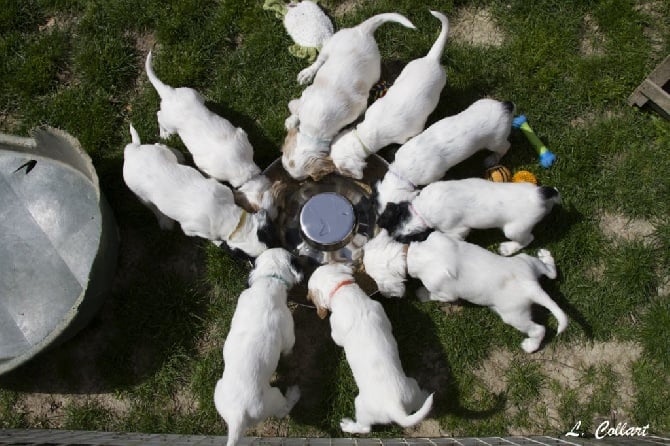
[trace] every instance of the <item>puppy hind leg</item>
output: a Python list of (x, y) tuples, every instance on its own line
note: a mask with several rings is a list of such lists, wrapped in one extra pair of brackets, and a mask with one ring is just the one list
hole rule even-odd
[(521, 346), (524, 351), (528, 353), (535, 352), (540, 346), (545, 334), (545, 327), (532, 321), (530, 307), (520, 312), (499, 313), (503, 321), (508, 324), (527, 335), (528, 337), (522, 341)]
[(328, 57), (328, 52), (327, 47), (322, 48), (322, 49), (314, 63), (300, 72), (297, 77), (299, 84), (304, 85), (312, 81), (317, 72), (326, 61)]
[(557, 276), (557, 271), (554, 259), (550, 252), (546, 249), (540, 249), (537, 253), (537, 257), (540, 261), (542, 265), (538, 265), (540, 272), (550, 279), (554, 280)]
[(159, 134), (160, 138), (164, 139), (168, 139), (174, 132), (174, 131), (170, 129), (170, 128), (165, 121), (163, 114), (161, 110), (160, 110), (156, 113), (159, 126)]
[(300, 391), (298, 386), (292, 386), (287, 389), (286, 396), (283, 395), (279, 389), (275, 387), (271, 387), (264, 392), (264, 402), (263, 419), (273, 416), (280, 418), (287, 416), (300, 397)]
[(340, 425), (342, 432), (357, 434), (365, 434), (370, 433), (372, 421), (368, 422), (367, 418), (369, 418), (367, 410), (360, 395), (358, 395), (355, 400), (355, 407), (356, 419), (355, 421), (349, 418), (342, 418)]

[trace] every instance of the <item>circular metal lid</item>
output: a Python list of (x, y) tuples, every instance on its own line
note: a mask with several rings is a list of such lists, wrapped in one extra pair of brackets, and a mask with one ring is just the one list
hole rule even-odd
[(343, 196), (333, 192), (325, 192), (313, 196), (304, 204), (300, 213), (300, 227), (306, 241), (310, 242), (315, 247), (327, 250), (338, 249), (343, 243), (347, 243), (348, 237), (352, 234), (356, 220), (352, 204)]

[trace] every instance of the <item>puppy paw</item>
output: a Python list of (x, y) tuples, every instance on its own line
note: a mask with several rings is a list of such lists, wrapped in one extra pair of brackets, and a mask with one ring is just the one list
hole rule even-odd
[(539, 260), (546, 264), (554, 264), (554, 260), (549, 250), (545, 249), (541, 249), (537, 251), (537, 256)]
[(342, 418), (340, 425), (342, 431), (347, 433), (362, 434), (366, 434), (370, 432), (370, 426), (365, 427), (360, 425), (351, 419), (349, 418)]
[(509, 256), (517, 252), (521, 249), (521, 247), (519, 243), (512, 241), (508, 241), (510, 242), (504, 242), (500, 244), (499, 249), (499, 253), (504, 256)]
[(297, 402), (300, 398), (301, 394), (299, 387), (297, 385), (293, 385), (288, 388), (286, 392), (286, 396), (287, 402), (290, 408), (292, 408)]
[(314, 70), (310, 67), (304, 69), (298, 74), (297, 79), (299, 83), (299, 84), (304, 85), (310, 82), (313, 78), (315, 74)]
[(299, 117), (296, 115), (290, 115), (285, 121), (284, 125), (286, 130), (290, 130), (298, 127), (299, 123)]
[(500, 160), (501, 156), (497, 153), (493, 153), (485, 158), (484, 163), (484, 167), (488, 169), (493, 167), (497, 165)]
[(521, 344), (522, 349), (527, 353), (532, 353), (536, 351), (539, 347), (541, 342), (537, 340), (532, 338), (526, 338)]
[(555, 279), (557, 276), (557, 271), (554, 259), (550, 252), (546, 249), (540, 249), (537, 253), (537, 257), (545, 266), (547, 270), (543, 273), (550, 279)]
[(430, 297), (430, 293), (425, 287), (421, 287), (416, 290), (416, 295), (417, 299), (421, 302), (427, 302), (431, 300)]
[(161, 139), (168, 139), (171, 135), (172, 137), (172, 133), (165, 128), (161, 126), (159, 126), (159, 135)]

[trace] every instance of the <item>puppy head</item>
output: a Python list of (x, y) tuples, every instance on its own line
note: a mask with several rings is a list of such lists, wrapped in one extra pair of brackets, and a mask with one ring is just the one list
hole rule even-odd
[(272, 190), (273, 184), (266, 176), (261, 174), (254, 177), (240, 186), (237, 190), (234, 191), (236, 204), (251, 212), (256, 212), (262, 209), (266, 210), (271, 218), (276, 218), (276, 210), (274, 204), (275, 195)]
[(382, 228), (387, 230), (390, 234), (394, 234), (398, 229), (406, 224), (412, 217), (411, 212), (409, 209), (409, 202), (403, 201), (404, 202), (397, 203), (389, 202), (377, 220), (377, 224)]
[(410, 202), (405, 201), (398, 203), (387, 203), (386, 207), (378, 219), (377, 222), (380, 227), (386, 229), (396, 241), (406, 244), (417, 241), (424, 241), (433, 230), (432, 228), (426, 228), (424, 223), (419, 221), (418, 217), (416, 217), (410, 209)]
[(285, 170), (296, 180), (301, 181), (310, 176), (314, 181), (318, 181), (323, 177), (335, 171), (335, 166), (327, 153), (316, 151), (294, 151), (294, 157), (288, 157), (285, 153), (282, 157), (282, 163)]
[(413, 189), (411, 190), (407, 189), (407, 185), (400, 181), (392, 173), (387, 172), (383, 179), (376, 183), (374, 196), (376, 197), (377, 214), (381, 215), (384, 211), (388, 203), (398, 203), (404, 201), (411, 201), (420, 191)]
[(353, 270), (351, 266), (338, 263), (333, 263), (320, 266), (312, 273), (308, 282), (308, 286), (307, 299), (313, 303), (316, 307), (318, 316), (322, 319), (326, 317), (330, 306), (330, 293), (343, 281), (353, 279)]
[(346, 131), (338, 136), (333, 143), (331, 149), (331, 158), (337, 170), (341, 175), (350, 177), (356, 179), (363, 179), (363, 170), (366, 166), (365, 159), (358, 156), (360, 143), (354, 135), (353, 131)]
[(331, 158), (321, 151), (316, 155), (309, 156), (305, 166), (305, 170), (310, 177), (315, 181), (318, 181), (325, 176), (335, 171), (335, 166)]
[(301, 181), (309, 177), (316, 181), (320, 180), (324, 176), (336, 170), (331, 158), (328, 157), (329, 147), (325, 141), (316, 141), (301, 135), (297, 128), (293, 128), (288, 130), (282, 149), (282, 164), (285, 170), (296, 180)]
[(253, 284), (256, 279), (263, 276), (274, 275), (281, 277), (288, 284), (292, 286), (301, 281), (303, 277), (302, 271), (298, 264), (294, 261), (294, 257), (286, 250), (282, 248), (273, 248), (265, 251), (258, 256), (255, 261), (255, 266), (249, 277), (249, 284)]
[(367, 274), (374, 279), (381, 294), (387, 297), (402, 297), (405, 292), (405, 284), (407, 264), (406, 263), (406, 246), (394, 240), (386, 230), (382, 230), (379, 234), (367, 243), (364, 248), (363, 263)]

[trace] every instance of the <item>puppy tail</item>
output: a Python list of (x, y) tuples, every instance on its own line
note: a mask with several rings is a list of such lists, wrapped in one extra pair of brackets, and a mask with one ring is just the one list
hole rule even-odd
[(558, 322), (557, 334), (559, 334), (566, 329), (568, 324), (568, 320), (567, 316), (559, 306), (540, 288), (537, 292), (530, 296), (533, 302), (548, 309), (557, 320)]
[(430, 11), (432, 15), (440, 20), (442, 24), (442, 28), (440, 33), (438, 37), (431, 48), (427, 56), (429, 58), (438, 61), (440, 60), (446, 44), (449, 30), (449, 23), (447, 17), (443, 14), (439, 12), (435, 11)]
[(163, 83), (155, 74), (152, 67), (152, 51), (150, 50), (147, 56), (145, 64), (145, 69), (149, 80), (154, 87), (161, 98), (163, 98), (167, 94), (171, 93), (173, 89), (169, 86)]
[(132, 124), (130, 124), (130, 128), (131, 140), (132, 144), (138, 145), (142, 145), (141, 144), (140, 138), (138, 133)]
[(416, 425), (426, 417), (432, 408), (434, 394), (430, 394), (426, 399), (423, 404), (421, 408), (414, 413), (410, 415), (403, 414), (398, 414), (394, 417), (394, 421), (401, 426), (407, 428)]
[(365, 33), (372, 34), (375, 32), (378, 27), (387, 22), (395, 22), (400, 24), (408, 28), (415, 29), (415, 27), (412, 22), (402, 15), (398, 13), (383, 13), (374, 16), (366, 20), (359, 25), (360, 29)]

